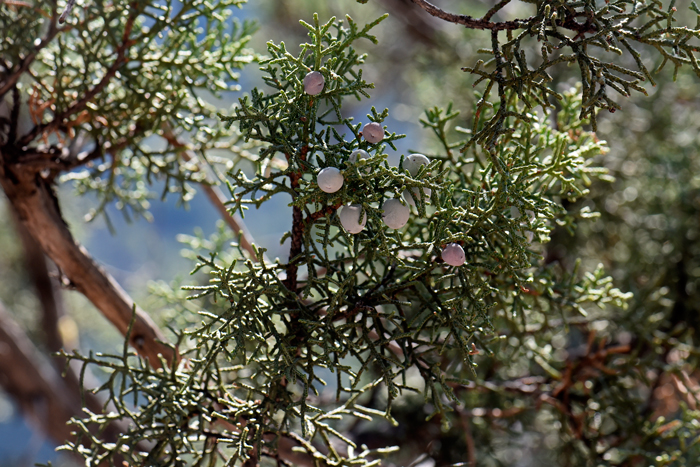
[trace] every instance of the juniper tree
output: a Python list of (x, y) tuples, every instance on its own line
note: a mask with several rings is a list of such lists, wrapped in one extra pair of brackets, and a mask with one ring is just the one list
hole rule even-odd
[[(644, 60), (699, 70), (696, 61), (698, 27), (675, 26), (676, 3), (527, 2), (531, 16), (493, 21), (509, 2), (500, 2), (479, 19), (448, 13), (422, 0), (413, 1), (428, 14), (489, 35), (487, 58), (463, 69), (475, 78), (476, 103), (465, 118), (450, 104), (438, 102), (420, 120), (437, 142), (415, 154), (402, 154), (396, 167), (387, 162), (401, 136), (385, 123), (390, 111), (373, 108), (359, 123), (342, 112), (348, 99), (372, 99), (373, 85), (363, 79), (364, 56), (355, 49), (361, 41), (377, 42), (373, 32), (385, 17), (361, 26), (348, 17), (301, 21), (309, 40), (298, 48), (270, 41), (263, 57), (244, 50), (250, 24), (226, 33), (228, 4), (90, 4), (58, 27), (58, 7), (44, 4), (47, 20), (39, 19), (23, 5), (3, 9), (4, 26), (38, 31), (32, 39), (16, 30), (3, 53), (2, 94), (10, 115), (4, 120), (2, 183), (11, 204), (66, 276), (126, 333), (122, 354), (63, 354), (67, 358), (108, 370), (109, 377), (99, 389), (112, 409), (72, 421), (78, 436), (63, 447), (93, 464), (164, 465), (371, 465), (409, 462), (414, 449), (393, 430), (415, 430), (439, 423), (443, 432), (426, 436), (443, 442), (439, 462), (506, 463), (520, 432), (544, 436), (549, 449), (539, 459), (569, 465), (691, 464), (698, 458), (696, 414), (691, 397), (671, 421), (656, 417), (646, 398), (654, 388), (648, 369), (659, 370), (658, 354), (696, 356), (694, 344), (644, 327), (645, 337), (627, 320), (618, 320), (631, 296), (617, 289), (601, 267), (585, 270), (547, 262), (543, 256), (553, 228), (571, 230), (599, 215), (583, 202), (593, 181), (610, 182), (604, 166), (608, 145), (596, 137), (598, 110), (618, 111), (618, 100), (654, 80)], [(152, 291), (173, 310), (170, 343), (141, 312), (111, 283), (99, 284), (85, 272), (101, 274), (84, 255), (79, 262), (63, 257), (76, 249), (54, 203), (51, 186), (66, 172), (82, 192), (95, 192), (105, 204), (116, 200), (128, 212), (146, 215), (145, 182), (160, 177), (186, 201), (193, 182), (206, 182), (193, 154), (227, 170), (228, 212), (242, 216), (249, 207), (260, 208), (274, 196), (289, 196), (292, 213), (288, 259), (272, 261), (233, 222), (210, 238), (186, 237), (200, 282), (175, 290), (161, 284)], [(196, 91), (224, 89), (233, 75), (231, 66), (257, 60), (265, 83), (241, 97), (233, 110), (218, 117)], [(554, 78), (567, 63), (573, 66), (581, 83), (561, 93)], [(38, 83), (24, 94), (34, 125), (19, 129), (24, 74)], [(114, 420), (127, 420), (131, 426), (115, 439), (105, 440), (98, 434)], [(44, 236), (46, 217), (52, 220), (67, 242)], [(680, 358), (663, 363), (663, 373), (684, 375)], [(117, 306), (103, 304), (90, 287), (121, 299)], [(154, 152), (143, 139), (159, 134), (166, 148)], [(424, 421), (404, 409), (421, 399)], [(228, 161), (211, 156), (211, 149), (229, 149)], [(393, 215), (397, 209), (410, 212), (406, 224)], [(385, 441), (367, 435), (383, 428)], [(242, 169), (248, 161), (256, 168), (252, 176)], [(34, 40), (45, 23), (45, 39)]]

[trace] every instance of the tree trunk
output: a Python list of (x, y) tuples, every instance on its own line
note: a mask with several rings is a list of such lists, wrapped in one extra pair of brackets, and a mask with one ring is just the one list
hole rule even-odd
[(57, 199), (49, 182), (34, 170), (19, 163), (13, 164), (7, 160), (7, 154), (0, 153), (0, 182), (14, 211), (22, 225), (26, 228), (68, 279), (73, 287), (87, 297), (122, 334), (126, 335), (134, 312), (136, 314), (129, 338), (130, 344), (155, 367), (160, 367), (159, 353), (169, 365), (176, 358), (171, 347), (166, 345), (164, 336), (152, 320), (143, 310), (136, 306), (129, 296), (113, 278), (98, 266), (85, 249), (74, 240), (60, 213)]

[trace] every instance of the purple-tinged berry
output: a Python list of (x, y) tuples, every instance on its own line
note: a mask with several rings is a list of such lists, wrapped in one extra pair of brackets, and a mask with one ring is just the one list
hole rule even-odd
[(322, 169), (317, 176), (317, 182), (320, 189), (327, 193), (335, 193), (343, 186), (344, 178), (340, 170), (334, 167), (327, 167)]
[(443, 250), (441, 255), (443, 260), (449, 265), (457, 267), (461, 266), (465, 263), (466, 259), (465, 253), (463, 249), (460, 244), (454, 243), (449, 243)]
[[(418, 200), (421, 196), (420, 192), (420, 188), (416, 187), (411, 188), (413, 189), (406, 189), (403, 193), (403, 197), (407, 203), (412, 206), (416, 206)], [(424, 204), (428, 202), (430, 198), (432, 191), (430, 188), (423, 188), (422, 200)]]
[(321, 93), (323, 89), (325, 84), (325, 80), (322, 74), (318, 71), (314, 71), (309, 73), (305, 76), (303, 81), (304, 91), (306, 93), (313, 96), (317, 95)]
[(353, 164), (357, 163), (360, 160), (364, 159), (368, 159), (370, 156), (366, 151), (359, 149), (354, 151), (353, 151), (349, 157), (348, 161)]
[(365, 139), (370, 143), (374, 144), (378, 143), (383, 140), (384, 136), (384, 131), (381, 125), (375, 122), (371, 122), (364, 126), (362, 132)]
[(421, 166), (426, 166), (431, 162), (425, 155), (419, 154), (411, 154), (404, 160), (403, 164), (403, 168), (407, 169), (411, 175), (411, 176), (415, 177), (418, 173)]
[[(351, 234), (359, 234), (365, 227), (367, 218), (366, 213), (362, 213), (363, 209), (361, 205), (352, 204), (350, 205), (346, 205), (341, 208), (339, 212), (339, 219), (344, 229)], [(360, 217), (362, 214), (362, 219), (360, 222)]]
[(382, 217), (385, 224), (392, 229), (399, 229), (407, 223), (410, 215), (410, 211), (409, 207), (401, 203), (400, 199), (389, 199), (383, 203), (383, 213)]

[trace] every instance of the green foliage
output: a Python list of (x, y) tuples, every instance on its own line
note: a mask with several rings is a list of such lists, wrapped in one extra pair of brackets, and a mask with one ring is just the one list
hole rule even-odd
[[(248, 180), (241, 171), (230, 173), (233, 210), (260, 203), (281, 192), (290, 194), (295, 214), (289, 263), (264, 264), (245, 260), (220, 261), (216, 251), (200, 256), (196, 270), (208, 271), (211, 278), (207, 285), (189, 287), (204, 304), (200, 320), (181, 334), (179, 351), (184, 360), (180, 367), (160, 372), (141, 367), (136, 373), (126, 353), (117, 364), (104, 359), (72, 357), (111, 368), (115, 375), (105, 388), (116, 401), (132, 393), (145, 404), (135, 411), (115, 403), (121, 415), (138, 420), (127, 438), (153, 440), (158, 444), (146, 460), (160, 459), (161, 465), (177, 465), (178, 458), (202, 463), (219, 455), (229, 464), (251, 455), (276, 457), (280, 438), (304, 439), (299, 448), (331, 465), (370, 465), (372, 457), (352, 457), (358, 446), (341, 432), (351, 418), (383, 418), (392, 423), (391, 402), (403, 395), (422, 391), (446, 424), (450, 403), (459, 401), (453, 388), (471, 384), (469, 378), (484, 378), (475, 358), (478, 351), (491, 357), (502, 354), (502, 322), (518, 335), (527, 324), (554, 314), (566, 317), (610, 304), (621, 308), (628, 297), (616, 290), (600, 270), (579, 280), (576, 275), (541, 267), (538, 247), (529, 241), (531, 231), (543, 242), (557, 223), (571, 226), (575, 218), (592, 216), (585, 208), (575, 215), (562, 209), (560, 199), (574, 200), (585, 194), (591, 180), (605, 175), (593, 162), (606, 151), (605, 145), (583, 129), (578, 116), (582, 98), (574, 91), (565, 95), (556, 130), (533, 114), (520, 121), (521, 105), (513, 101), (509, 126), (521, 128), (504, 138), (497, 155), (475, 149), (466, 155), (453, 150), (463, 143), (445, 140), (446, 127), (458, 113), (436, 109), (427, 113), (424, 125), (434, 130), (446, 151), (430, 156), (433, 162), (413, 177), (400, 167), (389, 167), (384, 144), (369, 144), (359, 136), (360, 126), (341, 116), (342, 96), (358, 96), (371, 86), (362, 80), (352, 42), (368, 36), (370, 25), (361, 30), (348, 18), (347, 27), (337, 20), (307, 26), (311, 40), (296, 57), (282, 45), (267, 44), (271, 57), (260, 63), (273, 94), (253, 90), (251, 99), (242, 98), (233, 121), (248, 139), (260, 142), (260, 168), (275, 160), (286, 166)], [(392, 232), (380, 222), (382, 200), (400, 196), (407, 188), (431, 189), (430, 199), (419, 202), (406, 228)], [(367, 229), (358, 235), (347, 234), (340, 225), (335, 210), (347, 202), (361, 204), (368, 216)], [(325, 166), (340, 166), (346, 178), (343, 190), (325, 195), (314, 182), (314, 175)], [(467, 265), (451, 268), (439, 259), (443, 244), (461, 242), (467, 253)], [(317, 98), (304, 94), (301, 79), (314, 68), (326, 76), (326, 88)], [(380, 386), (386, 393), (386, 406), (379, 410), (361, 405), (361, 400)], [(122, 448), (93, 442), (91, 448), (79, 448), (94, 458), (118, 452)], [(203, 427), (221, 423), (228, 427), (225, 434), (211, 435), (218, 440), (217, 452)], [(347, 162), (351, 151), (366, 148), (372, 157), (355, 165)], [(335, 402), (324, 396), (323, 386), (334, 387)], [(541, 365), (553, 373), (559, 373), (541, 356)], [(390, 145), (398, 136), (387, 131), (385, 141)], [(367, 116), (381, 123), (386, 112)], [(332, 125), (349, 128), (349, 139)], [(201, 247), (203, 240), (186, 239), (192, 246)], [(135, 451), (129, 462), (144, 462)], [(340, 439), (346, 447), (339, 449), (331, 439)], [(252, 200), (245, 195), (263, 193)], [(106, 420), (94, 415), (93, 423)], [(338, 120), (325, 120), (330, 113)]]
[[(678, 20), (675, 0), (666, 5), (662, 1), (634, 2), (625, 0), (600, 3), (586, 0), (555, 2), (543, 1), (533, 2), (537, 13), (526, 19), (489, 24), (490, 17), (502, 10), (509, 1), (497, 3), (480, 21), (473, 21), (472, 27), (491, 29), (491, 48), (479, 51), (492, 56), (488, 61), (480, 60), (472, 67), (462, 69), (479, 76), (475, 84), (485, 81), (486, 87), (473, 123), (473, 139), (468, 143), (487, 144), (490, 149), (495, 146), (500, 135), (514, 129), (503, 124), (504, 118), (509, 115), (506, 104), (514, 95), (529, 106), (536, 105), (546, 108), (551, 106), (550, 98), (562, 99), (562, 95), (549, 84), (554, 80), (549, 72), (561, 64), (576, 64), (579, 69), (583, 100), (579, 118), (590, 118), (593, 131), (597, 130), (596, 111), (603, 108), (613, 113), (622, 107), (607, 94), (611, 90), (626, 98), (634, 91), (647, 94), (641, 83), (647, 80), (655, 86), (653, 77), (644, 61), (645, 56), (634, 46), (645, 46), (654, 49), (664, 58), (655, 71), (660, 71), (669, 61), (674, 66), (674, 78), (682, 65), (690, 65), (699, 77), (700, 70), (697, 59), (698, 44), (692, 40), (700, 38), (700, 16), (694, 27), (674, 25)], [(526, 45), (534, 37), (540, 45), (538, 60), (528, 60), (526, 51), (531, 52)], [(498, 94), (498, 106), (488, 101), (488, 97), (492, 91)], [(499, 30), (506, 30), (506, 43), (499, 43)], [(636, 66), (636, 71), (619, 57), (626, 55)], [(700, 11), (693, 1), (689, 7), (694, 13)], [(469, 27), (469, 21), (454, 18), (453, 22), (462, 22)]]
[[(157, 178), (163, 182), (163, 197), (169, 192), (178, 193), (184, 202), (194, 195), (188, 181), (203, 181), (203, 175), (196, 165), (183, 158), (184, 149), (192, 149), (199, 155), (213, 148), (237, 151), (233, 134), (214, 124), (215, 109), (209, 96), (236, 89), (237, 69), (257, 58), (245, 48), (256, 25), (249, 21), (231, 21), (231, 9), (242, 4), (241, 0), (224, 0), (211, 3), (200, 0), (149, 2), (79, 2), (64, 25), (56, 24), (54, 13), (65, 6), (64, 2), (39, 1), (29, 5), (0, 4), (0, 28), (5, 39), (0, 44), (0, 98), (5, 98), (17, 76), (22, 76), (16, 83), (19, 97), (28, 99), (27, 110), (35, 127), (21, 137), (20, 147), (43, 142), (46, 148), (70, 147), (70, 153), (61, 163), (60, 170), (82, 169), (66, 175), (64, 180), (74, 180), (78, 193), (95, 193), (101, 203), (88, 217), (104, 214), (106, 203), (114, 203), (128, 217), (148, 214), (149, 200), (153, 195), (147, 186)], [(177, 138), (188, 138), (187, 145)]]
[[(283, 454), (290, 443), (318, 465), (378, 466), (383, 456), (407, 465), (416, 453), (410, 441), (440, 440), (439, 465), (461, 463), (477, 451), (484, 465), (511, 465), (515, 446), (534, 440), (548, 449), (531, 457), (551, 465), (691, 465), (698, 456), (697, 408), (690, 398), (662, 417), (651, 396), (667, 385), (693, 386), (687, 368), (697, 368), (696, 336), (682, 329), (687, 320), (669, 318), (668, 287), (633, 288), (638, 296), (617, 289), (594, 253), (568, 262), (553, 257), (560, 233), (577, 235), (579, 225), (598, 225), (605, 202), (590, 193), (610, 183), (608, 145), (595, 134), (597, 109), (619, 110), (608, 90), (627, 96), (652, 76), (645, 63), (648, 47), (660, 53), (658, 67), (689, 64), (696, 73), (697, 29), (675, 25), (676, 3), (526, 2), (534, 16), (500, 23), (490, 21), (508, 2), (500, 2), (481, 19), (445, 15), (446, 20), (491, 32), (491, 60), (466, 68), (485, 86), (476, 93), (469, 129), (458, 126), (461, 114), (451, 106), (433, 106), (420, 122), (435, 138), (435, 149), (423, 151), (432, 162), (411, 176), (401, 155), (397, 168), (387, 162), (400, 136), (386, 126), (390, 111), (372, 108), (366, 119), (384, 126), (384, 140), (372, 145), (361, 135), (362, 125), (342, 113), (347, 98), (368, 99), (374, 86), (363, 79), (364, 56), (356, 51), (357, 41), (378, 42), (370, 32), (385, 16), (361, 28), (352, 19), (302, 22), (310, 40), (295, 54), (283, 43), (267, 42), (268, 56), (259, 60), (265, 89), (253, 89), (219, 125), (197, 90), (227, 90), (233, 66), (259, 58), (244, 49), (251, 26), (243, 25), (225, 39), (222, 13), (237, 2), (212, 5), (194, 2), (177, 11), (168, 3), (162, 16), (149, 13), (153, 6), (130, 6), (125, 16), (115, 7), (114, 21), (84, 20), (66, 30), (77, 48), (42, 45), (40, 65), (58, 76), (56, 83), (77, 83), (79, 73), (112, 59), (126, 30), (139, 26), (147, 39), (85, 110), (90, 120), (55, 130), (88, 134), (98, 147), (118, 147), (112, 161), (72, 175), (81, 191), (97, 191), (104, 202), (115, 199), (141, 213), (147, 206), (143, 180), (158, 173), (178, 182), (182, 196), (200, 173), (177, 158), (183, 148), (169, 140), (162, 151), (139, 149), (147, 136), (182, 127), (199, 151), (225, 147), (236, 153), (227, 176), (231, 213), (262, 206), (275, 196), (289, 196), (293, 213), (288, 260), (270, 263), (259, 248), (255, 259), (246, 256), (223, 226), (209, 239), (199, 233), (181, 238), (203, 281), (177, 289), (163, 283), (152, 286), (153, 297), (169, 306), (180, 362), (156, 371), (124, 348), (123, 355), (66, 356), (111, 372), (101, 389), (113, 411), (74, 421), (81, 438), (63, 447), (96, 464), (123, 457), (129, 465), (248, 465), (286, 461)], [(383, 202), (420, 192), (406, 227), (390, 230), (382, 221)], [(355, 236), (342, 228), (337, 211), (346, 204), (361, 205), (368, 225)], [(116, 418), (133, 422), (117, 443), (105, 443), (89, 432)], [(344, 187), (331, 195), (320, 190), (315, 177), (324, 167), (338, 167), (344, 176)], [(439, 253), (449, 243), (458, 243), (466, 253), (465, 265), (449, 267)], [(318, 96), (304, 94), (303, 78), (311, 70), (323, 74), (326, 86)], [(85, 96), (110, 68), (102, 65), (75, 90)], [(562, 87), (565, 63), (577, 65), (581, 84)], [(673, 199), (694, 199), (694, 177), (689, 182)], [(115, 45), (81, 41), (104, 30)], [(28, 14), (12, 12), (15, 22), (39, 28)], [(71, 110), (72, 99), (55, 100), (53, 113)], [(255, 175), (246, 175), (237, 162), (254, 161)], [(348, 158), (359, 148), (371, 157), (353, 163)], [(127, 108), (143, 126), (136, 131), (124, 114)], [(84, 57), (81, 67), (63, 66), (68, 57)], [(12, 43), (18, 60), (31, 46)], [(153, 444), (148, 452), (130, 448), (142, 440)], [(38, 103), (52, 100), (42, 89), (33, 92)], [(203, 13), (204, 36), (191, 18)], [(541, 57), (528, 62), (536, 39)], [(413, 435), (379, 436), (402, 428)], [(634, 248), (651, 245), (643, 235)], [(694, 260), (682, 266), (696, 275)], [(626, 51), (630, 64), (617, 61)], [(403, 441), (400, 452), (390, 445)]]

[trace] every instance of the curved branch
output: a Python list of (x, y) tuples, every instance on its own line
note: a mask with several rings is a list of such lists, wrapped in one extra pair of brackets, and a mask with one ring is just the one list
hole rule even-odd
[[(11, 165), (3, 162), (0, 166), (0, 183), (21, 223), (39, 243), (44, 251), (62, 271), (78, 291), (85, 295), (122, 334), (126, 336), (134, 309), (136, 314), (135, 320), (129, 339), (132, 346), (155, 367), (160, 367), (159, 354), (170, 364), (176, 357), (173, 349), (165, 343), (164, 335), (147, 314), (139, 308), (122, 288), (108, 273), (101, 269), (84, 248), (74, 240), (70, 231), (61, 216), (57, 200), (49, 183), (34, 171), (19, 164)], [(1, 161), (4, 154), (0, 154)]]
[(497, 31), (502, 30), (513, 30), (527, 28), (534, 17), (521, 20), (516, 20), (500, 22), (493, 22), (489, 21), (490, 15), (482, 19), (477, 19), (467, 15), (459, 15), (447, 12), (439, 8), (425, 0), (410, 0), (431, 15), (449, 22), (462, 25), (471, 29), (476, 29)]

